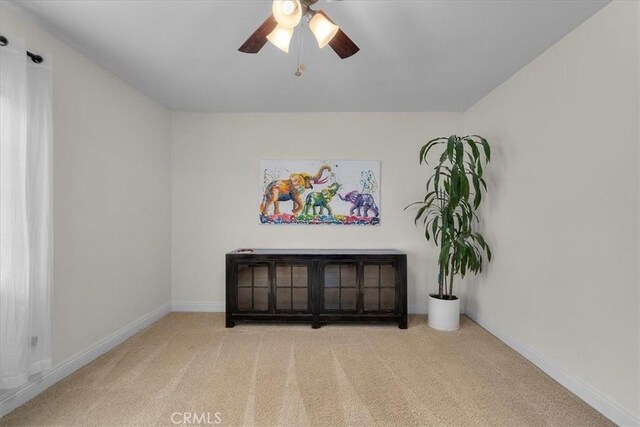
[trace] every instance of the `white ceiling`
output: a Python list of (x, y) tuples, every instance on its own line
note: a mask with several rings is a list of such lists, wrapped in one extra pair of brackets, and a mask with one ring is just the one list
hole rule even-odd
[(322, 111), (464, 111), (606, 4), (607, 0), (575, 1), (505, 1), (468, 0), (464, 1), (350, 0), (339, 2), (320, 1), (315, 7), (326, 11), (360, 47), (361, 51), (351, 58), (340, 60), (330, 48), (319, 50), (308, 28), (304, 28), (304, 59), (307, 69), (302, 77), (294, 77), (298, 49), (293, 47), (287, 55), (268, 43), (258, 55), (242, 54), (236, 50), (270, 13), (270, 1), (230, 0), (226, 1), (72, 0), (13, 1), (13, 3), (66, 42), (159, 102), (175, 110), (231, 112)]

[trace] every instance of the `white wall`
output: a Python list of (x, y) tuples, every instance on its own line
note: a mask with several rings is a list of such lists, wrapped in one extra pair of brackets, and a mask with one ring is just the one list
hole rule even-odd
[[(490, 167), (490, 191), (483, 209), (483, 227), (497, 257), (485, 274), (459, 288), (467, 312), (484, 325), (532, 354), (573, 390), (618, 422), (639, 419), (639, 258), (639, 132), (638, 5), (634, 2), (613, 2), (462, 115), (452, 114), (221, 114), (174, 113), (172, 131), (172, 301), (180, 308), (223, 309), (224, 253), (236, 247), (395, 247), (409, 253), (409, 298), (413, 311), (424, 311), (426, 294), (435, 289), (435, 254), (401, 208), (421, 195), (427, 170), (416, 163), (416, 150), (427, 138), (461, 131), (461, 118), (466, 132), (484, 134), (494, 145), (494, 159)], [(323, 158), (328, 156), (346, 159), (382, 159), (382, 226), (378, 228), (304, 227), (273, 227), (257, 225), (256, 212), (258, 162), (262, 158)]]
[(53, 195), (54, 237), (54, 271), (52, 311), (53, 359), (56, 364), (100, 341), (142, 316), (170, 301), (170, 112), (25, 19), (13, 10), (3, 6), (0, 12), (0, 32), (11, 40), (12, 35), (23, 38), (32, 52), (51, 53), (53, 57), (54, 182)]
[(640, 412), (639, 231), (639, 43), (638, 2), (614, 2), (603, 9), (479, 102), (464, 115), (466, 132), (484, 134), (493, 144), (495, 153), (490, 191), (484, 211), (485, 228), (494, 246), (495, 260), (485, 274), (467, 292), (467, 313), (485, 325), (526, 346), (568, 375), (639, 420)]
[[(187, 302), (209, 303), (209, 309), (224, 310), (224, 253), (239, 247), (300, 248), (396, 248), (408, 252), (408, 291), (411, 310), (424, 311), (428, 292), (436, 290), (436, 274), (435, 251), (412, 222), (415, 212), (402, 211), (406, 205), (423, 197), (424, 184), (429, 171), (418, 163), (418, 150), (429, 138), (461, 131), (463, 115), (456, 113), (421, 114), (338, 113), (306, 114), (218, 114), (174, 113), (172, 128), (172, 300), (178, 307), (195, 308)], [(376, 227), (308, 226), (266, 226), (258, 224), (259, 191), (258, 186), (259, 160), (272, 158), (319, 159), (328, 157), (339, 159), (359, 159), (382, 160), (381, 183), (381, 225)]]
[[(54, 54), (54, 221), (55, 243), (53, 308), (54, 360), (60, 362), (170, 300), (185, 307), (223, 308), (224, 253), (236, 247), (399, 248), (409, 253), (409, 295), (412, 311), (423, 311), (427, 294), (435, 288), (435, 253), (402, 207), (421, 196), (428, 169), (417, 164), (417, 150), (428, 138), (466, 131), (486, 135), (494, 145), (489, 194), (485, 205), (484, 226), (497, 258), (467, 292), (460, 289), (469, 314), (528, 347), (633, 417), (640, 418), (639, 395), (639, 211), (640, 187), (639, 164), (638, 3), (613, 2), (465, 113), (395, 114), (391, 113), (305, 114), (173, 114), (4, 7), (0, 14), (0, 33), (23, 37), (33, 51)], [(256, 212), (258, 162), (262, 158), (324, 158), (329, 156), (341, 159), (382, 159), (382, 225), (378, 227), (270, 227), (257, 225)]]

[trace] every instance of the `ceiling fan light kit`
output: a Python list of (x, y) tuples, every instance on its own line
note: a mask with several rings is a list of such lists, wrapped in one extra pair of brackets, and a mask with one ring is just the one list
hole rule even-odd
[(290, 28), (283, 27), (282, 25), (278, 24), (272, 32), (267, 35), (267, 40), (283, 51), (287, 53), (289, 52), (289, 46), (293, 35), (294, 29)]
[(298, 25), (302, 17), (302, 6), (299, 0), (274, 0), (273, 3), (272, 8), (273, 16), (281, 27), (292, 29)]
[(339, 27), (326, 18), (324, 14), (320, 12), (313, 12), (313, 15), (309, 22), (309, 27), (316, 39), (318, 43), (319, 48), (323, 48), (335, 37), (339, 30)]
[(238, 50), (245, 53), (257, 54), (268, 40), (281, 50), (288, 53), (290, 43), (295, 27), (299, 25), (303, 17), (308, 18), (309, 26), (321, 49), (328, 44), (336, 53), (342, 59), (348, 58), (359, 51), (359, 47), (322, 10), (314, 10), (310, 7), (319, 0), (274, 0), (272, 6), (272, 14), (265, 21), (245, 42)]

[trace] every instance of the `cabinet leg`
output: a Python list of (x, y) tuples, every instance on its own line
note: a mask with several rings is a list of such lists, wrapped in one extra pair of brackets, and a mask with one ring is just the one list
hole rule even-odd
[(399, 323), (399, 328), (402, 329), (408, 329), (408, 322), (406, 317), (402, 318)]
[(235, 327), (235, 322), (229, 319), (227, 319), (225, 323), (225, 327), (227, 328), (231, 328)]
[(313, 323), (312, 321), (312, 329), (320, 329), (321, 325), (320, 326), (320, 322), (318, 322), (314, 321)]

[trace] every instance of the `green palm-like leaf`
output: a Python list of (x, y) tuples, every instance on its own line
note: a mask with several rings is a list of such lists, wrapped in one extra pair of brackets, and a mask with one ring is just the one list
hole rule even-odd
[(480, 153), (476, 143), (472, 138), (465, 138), (466, 141), (471, 148), (472, 153), (474, 161), (474, 162), (478, 160), (480, 156)]
[(453, 157), (456, 140), (456, 137), (457, 136), (453, 135), (448, 138), (446, 152), (446, 159), (447, 157), (450, 162), (453, 162)]
[(477, 176), (473, 176), (472, 179), (474, 190), (474, 198), (473, 205), (474, 209), (478, 208), (481, 202), (482, 194), (481, 194), (479, 178)]
[(476, 274), (482, 271), (484, 252), (490, 262), (492, 258), (491, 251), (483, 236), (474, 230), (474, 226), (479, 220), (476, 212), (482, 201), (483, 192), (488, 189), (484, 176), (484, 167), (490, 160), (491, 152), (489, 144), (482, 136), (470, 135), (462, 137), (452, 135), (448, 137), (440, 137), (431, 140), (421, 147), (419, 154), (420, 163), (428, 164), (427, 157), (435, 147), (442, 147), (438, 163), (426, 182), (426, 193), (422, 201), (412, 203), (406, 207), (418, 206), (414, 222), (424, 227), (425, 239), (433, 241), (440, 251), (438, 258), (439, 267), (438, 280), (441, 294), (451, 295), (453, 291), (453, 280), (456, 275), (463, 277), (469, 272)]
[(463, 161), (464, 155), (464, 146), (462, 140), (456, 137), (455, 146), (455, 163), (460, 165)]
[[(431, 149), (439, 144), (443, 143), (443, 139), (444, 138), (437, 138), (430, 141), (421, 148), (420, 153), (420, 164), (424, 161), (427, 165), (428, 163), (427, 159), (428, 153)], [(446, 141), (445, 137), (444, 141)]]
[(415, 218), (414, 222), (416, 225), (418, 221), (428, 207), (429, 206), (425, 206), (427, 205), (423, 206), (418, 210)]
[(483, 146), (486, 159), (487, 162), (490, 162), (491, 158), (491, 150), (489, 145), (486, 139), (477, 135), (474, 135), (474, 136), (479, 138)]

